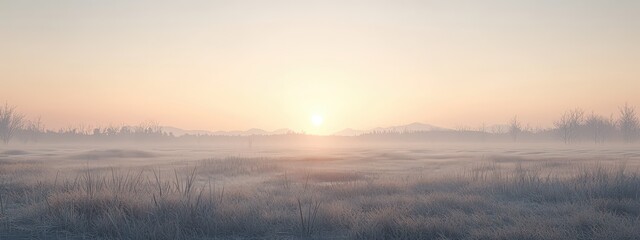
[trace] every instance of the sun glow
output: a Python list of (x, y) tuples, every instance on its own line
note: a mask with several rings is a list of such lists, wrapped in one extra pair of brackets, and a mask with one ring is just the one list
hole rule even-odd
[(319, 126), (323, 124), (324, 120), (324, 119), (321, 115), (315, 114), (311, 116), (311, 123), (315, 126)]

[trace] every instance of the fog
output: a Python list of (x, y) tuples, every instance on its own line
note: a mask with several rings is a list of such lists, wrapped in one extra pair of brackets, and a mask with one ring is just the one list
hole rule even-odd
[(640, 1), (335, 1), (246, 0), (242, 1), (0, 1), (0, 239), (186, 240), (191, 239), (412, 239), (471, 240), (640, 239), (640, 53)]
[(0, 237), (12, 239), (85, 239), (205, 239), (209, 238), (310, 239), (633, 239), (640, 236), (640, 146), (637, 141), (640, 127), (634, 106), (626, 104), (619, 108), (618, 115), (607, 118), (595, 114), (587, 115), (580, 109), (568, 110), (549, 128), (531, 128), (515, 115), (507, 124), (453, 129), (418, 123), (365, 130), (347, 130), (331, 135), (316, 135), (284, 129), (271, 132), (258, 129), (243, 131), (188, 131), (150, 121), (134, 125), (117, 125), (47, 129), (42, 121), (22, 114), (17, 107), (6, 104), (0, 111), (0, 213)]
[(174, 239), (181, 238), (390, 239), (486, 239), (532, 238), (537, 239), (572, 239), (593, 238), (626, 239), (637, 237), (640, 178), (640, 151), (637, 144), (621, 143), (497, 142), (431, 142), (402, 140), (366, 141), (356, 137), (325, 137), (313, 136), (277, 141), (275, 136), (225, 138), (206, 141), (112, 141), (13, 143), (0, 147), (2, 222), (1, 237), (15, 239), (34, 238)]

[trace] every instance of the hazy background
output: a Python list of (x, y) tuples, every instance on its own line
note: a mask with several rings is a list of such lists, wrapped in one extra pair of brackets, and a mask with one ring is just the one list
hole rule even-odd
[[(178, 3), (157, 1), (1, 1), (0, 6), (0, 99), (16, 106), (28, 116), (41, 116), (47, 127), (55, 128), (75, 124), (135, 123), (151, 119), (168, 125), (189, 129), (227, 130), (254, 128), (275, 129), (285, 127), (324, 135), (348, 127), (361, 129), (420, 121), (445, 127), (507, 122), (515, 114), (535, 126), (548, 126), (567, 108), (579, 107), (608, 116), (625, 102), (640, 106), (640, 1), (244, 1), (193, 1)], [(313, 127), (308, 119), (313, 114), (324, 115), (325, 121), (321, 127)]]

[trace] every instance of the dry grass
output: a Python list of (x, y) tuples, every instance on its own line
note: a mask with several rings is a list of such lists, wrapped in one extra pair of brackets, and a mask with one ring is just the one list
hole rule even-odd
[[(530, 163), (501, 157), (498, 162), (490, 160), (451, 174), (433, 176), (428, 172), (412, 172), (405, 174), (377, 172), (365, 173), (307, 168), (299, 169), (284, 165), (276, 159), (262, 158), (231, 158), (207, 159), (170, 167), (163, 165), (142, 167), (96, 168), (87, 167), (81, 170), (48, 170), (43, 161), (0, 161), (0, 239), (87, 239), (201, 239), (205, 238), (298, 239), (318, 238), (349, 239), (640, 239), (640, 174), (622, 165), (611, 167), (607, 165)], [(566, 168), (565, 173), (559, 174), (545, 170), (549, 166)]]

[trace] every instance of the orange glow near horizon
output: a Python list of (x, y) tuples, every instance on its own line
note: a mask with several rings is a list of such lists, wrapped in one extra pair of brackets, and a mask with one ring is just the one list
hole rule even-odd
[[(319, 1), (211, 1), (184, 3), (141, 1), (116, 4), (80, 1), (73, 5), (44, 0), (38, 4), (10, 0), (0, 4), (0, 101), (15, 105), (30, 118), (40, 116), (47, 127), (53, 129), (75, 125), (134, 124), (149, 120), (185, 129), (219, 130), (274, 129), (285, 128), (317, 134), (330, 134), (346, 128), (363, 129), (420, 122), (451, 128), (505, 123), (515, 115), (531, 126), (550, 126), (557, 116), (567, 109), (578, 107), (604, 115), (617, 114), (617, 107), (626, 103), (640, 107), (640, 17), (634, 9), (640, 9), (640, 3), (628, 2), (614, 6), (603, 1), (566, 1), (561, 3), (493, 2), (468, 1), (466, 5), (449, 1)], [(320, 120), (309, 121), (310, 114), (318, 114)]]

